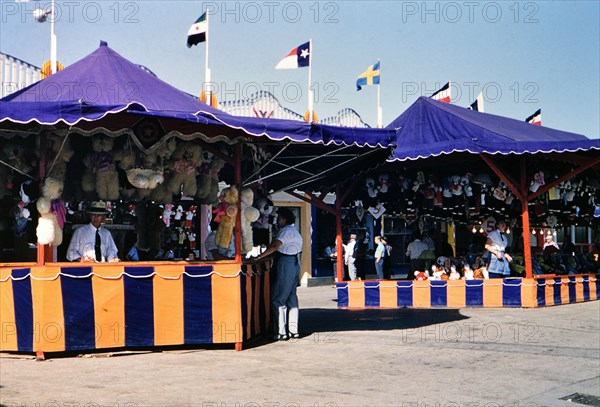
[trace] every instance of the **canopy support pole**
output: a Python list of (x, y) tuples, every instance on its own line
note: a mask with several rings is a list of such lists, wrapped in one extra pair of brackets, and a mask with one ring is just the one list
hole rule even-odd
[[(529, 200), (525, 199), (520, 201), (521, 202), (522, 216), (522, 228), (523, 242), (524, 258), (526, 278), (533, 278), (531, 247), (530, 236), (530, 228), (528, 204)], [(521, 192), (526, 196), (527, 190), (527, 179), (526, 160), (524, 156), (520, 156), (520, 173), (521, 177), (520, 188)]]
[[(48, 262), (55, 262), (57, 261), (56, 257), (57, 253), (56, 247), (49, 245), (42, 245), (38, 243), (37, 246), (37, 257), (36, 266), (44, 266)], [(47, 139), (46, 132), (42, 131), (39, 136), (40, 138), (40, 154), (39, 169), (38, 173), (40, 181), (40, 196), (41, 194), (41, 188), (46, 176), (47, 154)]]
[[(235, 245), (235, 259), (236, 263), (240, 264), (242, 263), (241, 244), (241, 218), (242, 214), (241, 207), (241, 189), (237, 202), (237, 206), (238, 212), (236, 217), (234, 233)], [(242, 179), (241, 173), (242, 143), (237, 143), (235, 146), (234, 182), (238, 189), (242, 187), (241, 183)]]
[(341, 195), (341, 190), (338, 184), (336, 187), (335, 213), (336, 219), (336, 248), (337, 260), (336, 264), (337, 268), (337, 282), (343, 282), (344, 272), (343, 270), (344, 262), (342, 234), (341, 203), (342, 202)]

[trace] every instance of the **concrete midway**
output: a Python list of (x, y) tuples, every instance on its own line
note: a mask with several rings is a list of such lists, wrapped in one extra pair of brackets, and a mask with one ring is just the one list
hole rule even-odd
[(0, 354), (0, 404), (7, 406), (114, 406), (158, 406), (251, 407), (305, 406), (320, 407), (355, 406), (453, 406), (563, 406), (582, 407), (586, 405), (560, 399), (575, 393), (586, 394), (596, 407), (600, 396), (600, 301), (537, 309), (378, 309), (354, 311), (336, 309), (334, 287), (299, 288), (302, 339), (275, 343), (265, 339), (254, 341), (241, 352), (235, 352), (232, 347), (182, 348), (151, 352), (100, 353), (67, 357), (54, 357), (42, 362), (12, 354)]

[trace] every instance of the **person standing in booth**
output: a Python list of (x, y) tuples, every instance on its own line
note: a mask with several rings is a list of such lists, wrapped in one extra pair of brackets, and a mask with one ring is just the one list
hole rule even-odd
[(69, 261), (78, 262), (116, 262), (120, 261), (118, 257), (118, 250), (110, 232), (101, 226), (109, 213), (106, 207), (106, 203), (102, 201), (93, 202), (87, 213), (90, 218), (90, 223), (76, 229), (71, 239), (66, 256)]
[(351, 281), (355, 281), (357, 277), (357, 269), (355, 263), (355, 257), (354, 257), (356, 241), (356, 234), (351, 234), (350, 239), (345, 249), (344, 258), (346, 266), (347, 264), (349, 277)]
[(366, 235), (364, 230), (363, 232), (362, 230), (357, 233), (357, 240), (354, 246), (354, 263), (356, 270), (357, 280), (365, 280), (366, 278), (365, 262), (367, 251)]
[(508, 239), (505, 232), (506, 230), (506, 224), (504, 220), (499, 220), (496, 224), (496, 229), (488, 234), (485, 249), (489, 251), (491, 255), (488, 270), (490, 278), (502, 278), (510, 276), (510, 268), (509, 264), (512, 260), (512, 258), (509, 254), (505, 253), (506, 248), (508, 244)]
[(384, 273), (383, 268), (384, 258), (386, 254), (385, 247), (380, 236), (375, 236), (374, 240), (376, 247), (374, 255), (375, 259), (375, 266), (378, 279), (383, 280), (384, 278)]
[(299, 283), (300, 268), (299, 255), (302, 250), (303, 239), (294, 225), (296, 216), (288, 208), (280, 208), (277, 212), (277, 224), (280, 230), (274, 241), (257, 259), (262, 259), (272, 254), (276, 254), (276, 265), (273, 270), (276, 274), (275, 282), (272, 292), (271, 304), (274, 312), (275, 334), (275, 340), (281, 341), (290, 338), (299, 338), (298, 324), (299, 318), (299, 308), (296, 290)]

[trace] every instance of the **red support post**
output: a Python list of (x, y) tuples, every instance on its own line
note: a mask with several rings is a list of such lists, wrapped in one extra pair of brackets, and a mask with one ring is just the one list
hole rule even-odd
[[(236, 218), (234, 231), (235, 249), (235, 261), (240, 264), (242, 263), (242, 257), (241, 250), (242, 246), (241, 225), (241, 218), (242, 214), (241, 207), (241, 202), (239, 197), (237, 203), (238, 212)], [(237, 188), (242, 188), (241, 181), (242, 181), (241, 174), (242, 146), (241, 142), (235, 145), (234, 182)], [(241, 189), (239, 192), (241, 198)]]
[[(41, 193), (41, 188), (45, 178), (45, 173), (47, 162), (47, 144), (46, 140), (47, 140), (45, 132), (41, 132), (39, 136), (40, 138), (40, 154), (39, 167), (38, 174), (40, 182), (39, 189), (40, 187), (40, 195)], [(36, 266), (44, 266), (46, 262), (56, 262), (56, 248), (49, 245), (42, 245), (38, 243), (37, 246), (37, 257)]]
[[(526, 278), (532, 278), (533, 275), (531, 249), (530, 234), (530, 229), (528, 203), (528, 199), (521, 199), (522, 215), (522, 222), (523, 244)], [(520, 183), (520, 191), (522, 196), (527, 197), (527, 179), (526, 160), (524, 156), (520, 156), (520, 174), (521, 178)]]

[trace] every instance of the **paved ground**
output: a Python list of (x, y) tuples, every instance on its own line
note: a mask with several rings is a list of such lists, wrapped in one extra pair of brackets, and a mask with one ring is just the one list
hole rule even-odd
[(562, 406), (581, 407), (585, 405), (559, 399), (575, 392), (600, 397), (600, 302), (536, 309), (496, 309), (380, 310), (348, 311), (335, 309), (335, 288), (329, 287), (300, 288), (302, 339), (283, 343), (258, 342), (242, 352), (225, 349), (191, 349), (135, 354), (100, 355), (51, 359), (44, 362), (4, 355), (0, 359), (0, 403), (9, 406), (190, 406), (216, 407), (303, 406), (321, 407), (354, 406), (453, 406)]

